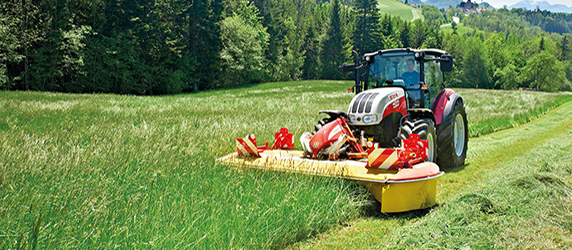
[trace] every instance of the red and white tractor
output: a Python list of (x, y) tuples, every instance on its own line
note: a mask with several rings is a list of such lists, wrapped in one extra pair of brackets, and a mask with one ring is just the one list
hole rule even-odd
[(354, 159), (364, 153), (358, 145), (366, 147), (368, 142), (375, 143), (382, 148), (402, 148), (402, 139), (409, 139), (410, 135), (415, 134), (428, 143), (427, 160), (435, 162), (441, 167), (448, 168), (463, 165), (466, 157), (468, 137), (467, 120), (463, 100), (460, 95), (450, 89), (445, 88), (444, 73), (452, 70), (453, 57), (439, 49), (426, 49), (418, 50), (407, 48), (383, 50), (363, 55), (361, 63), (355, 50), (356, 63), (351, 65), (345, 64), (340, 67), (346, 71), (351, 70), (356, 73), (356, 81), (353, 89), (356, 95), (349, 105), (348, 112), (338, 111), (321, 111), (330, 116), (319, 121), (313, 133), (306, 133), (300, 138), (305, 154), (314, 158), (327, 158), (331, 159), (344, 158)]

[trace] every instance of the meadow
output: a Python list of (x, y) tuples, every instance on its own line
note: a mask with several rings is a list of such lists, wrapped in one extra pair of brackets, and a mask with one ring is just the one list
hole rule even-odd
[[(235, 151), (235, 139), (251, 133), (257, 134), (258, 144), (271, 140), (280, 127), (286, 127), (298, 137), (302, 132), (311, 130), (320, 117), (317, 111), (329, 109), (346, 110), (353, 94), (346, 91), (353, 83), (345, 81), (304, 81), (261, 84), (240, 88), (171, 96), (127, 96), (100, 94), (71, 94), (32, 92), (0, 92), (0, 249), (103, 248), (153, 248), (166, 249), (209, 248), (282, 248), (324, 232), (340, 224), (379, 213), (373, 199), (365, 189), (354, 182), (336, 179), (235, 168), (215, 163), (215, 159)], [(457, 89), (465, 99), (471, 135), (477, 136), (524, 123), (571, 99), (571, 95), (534, 92)]]
[(421, 9), (416, 9), (395, 0), (378, 0), (378, 8), (382, 14), (388, 14), (394, 16), (399, 17), (404, 20), (408, 21), (412, 21), (416, 19), (423, 19), (423, 17)]
[[(459, 23), (457, 23), (456, 28), (457, 30), (457, 34), (462, 35), (460, 34), (474, 33), (475, 31), (475, 29), (473, 28), (467, 27), (461, 22)], [(440, 26), (440, 30), (446, 33), (452, 33), (453, 31), (451, 23), (447, 23), (449, 24), (444, 24)]]

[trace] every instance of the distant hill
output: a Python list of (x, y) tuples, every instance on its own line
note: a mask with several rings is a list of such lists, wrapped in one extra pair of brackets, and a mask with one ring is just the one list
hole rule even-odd
[[(454, 8), (462, 2), (468, 2), (465, 0), (426, 0), (422, 3), (426, 5), (431, 5), (436, 7), (440, 9), (441, 8), (447, 8), (450, 6)], [(482, 2), (479, 0), (472, 0), (472, 2), (479, 5), (479, 7), (492, 8), (493, 8), (491, 5), (486, 2)]]
[(436, 7), (440, 9), (441, 8), (446, 8), (450, 6), (455, 7), (462, 1), (460, 0), (427, 0), (423, 2), (426, 5), (431, 5)]
[(388, 14), (392, 16), (400, 17), (402, 19), (408, 21), (412, 21), (419, 18), (423, 19), (422, 12), (420, 9), (416, 9), (395, 0), (378, 0), (378, 7), (381, 13)]
[(528, 10), (533, 10), (537, 9), (537, 7), (541, 10), (547, 10), (551, 12), (559, 12), (572, 13), (572, 7), (569, 7), (565, 5), (561, 4), (552, 5), (546, 1), (540, 1), (524, 0), (522, 1), (517, 3), (513, 5), (507, 7), (508, 9), (519, 8), (525, 9)]
[(421, 0), (404, 0), (402, 1), (403, 3), (407, 2), (407, 4), (421, 4), (421, 5), (425, 3)]

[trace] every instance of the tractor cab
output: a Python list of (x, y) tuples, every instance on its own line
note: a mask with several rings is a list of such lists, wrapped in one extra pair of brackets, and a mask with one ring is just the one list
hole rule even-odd
[(375, 88), (388, 87), (401, 87), (405, 89), (409, 108), (429, 108), (432, 100), (444, 87), (444, 77), (443, 72), (452, 70), (452, 58), (443, 51), (435, 49), (425, 50), (417, 50), (407, 48), (403, 49), (382, 50), (372, 53), (364, 54), (363, 59), (365, 60), (363, 73), (367, 72), (363, 77), (363, 90)]

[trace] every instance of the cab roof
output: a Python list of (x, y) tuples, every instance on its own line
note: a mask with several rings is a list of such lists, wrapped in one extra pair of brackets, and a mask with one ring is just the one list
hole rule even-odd
[(424, 55), (431, 55), (439, 57), (442, 55), (447, 55), (447, 52), (443, 50), (437, 49), (421, 49), (401, 48), (396, 48), (398, 49), (394, 49), (380, 50), (375, 52), (367, 53), (363, 54), (364, 57), (369, 56), (381, 55), (382, 54), (396, 52), (402, 52), (413, 53), (422, 52), (426, 54)]

